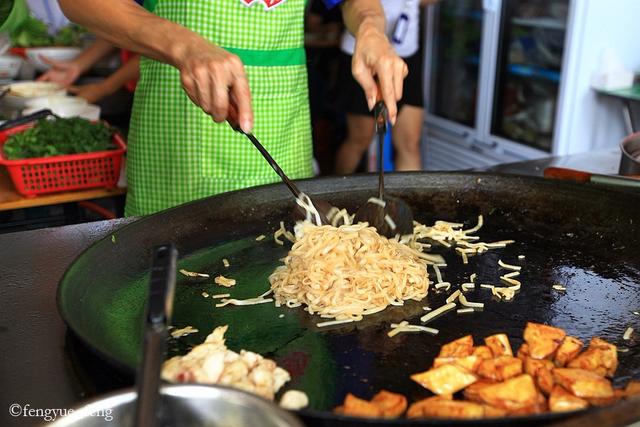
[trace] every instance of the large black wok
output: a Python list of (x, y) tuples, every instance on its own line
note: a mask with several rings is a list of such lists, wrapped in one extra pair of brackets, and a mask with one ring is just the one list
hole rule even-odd
[[(514, 239), (516, 244), (472, 258), (466, 267), (451, 251), (440, 250), (449, 262), (444, 278), (459, 284), (475, 271), (481, 283), (498, 283), (497, 259), (523, 264), (522, 290), (512, 302), (495, 301), (488, 290), (477, 288), (467, 299), (486, 302), (484, 311), (465, 315), (450, 313), (428, 324), (441, 330), (439, 335), (404, 334), (388, 339), (389, 324), (406, 319), (417, 324), (425, 306), (438, 307), (447, 295), (431, 292), (425, 301), (389, 309), (355, 324), (319, 329), (314, 325), (320, 320), (299, 309), (276, 308), (272, 305), (214, 308), (215, 301), (201, 295), (228, 291), (214, 285), (212, 279), (197, 280), (179, 276), (175, 303), (174, 326), (194, 326), (201, 332), (170, 342), (171, 355), (185, 352), (200, 341), (217, 325), (229, 324), (227, 345), (235, 351), (243, 348), (264, 354), (288, 369), (294, 379), (286, 386), (303, 390), (310, 396), (311, 408), (301, 413), (310, 425), (347, 425), (351, 420), (327, 412), (341, 402), (348, 391), (367, 399), (382, 388), (406, 394), (412, 402), (430, 394), (409, 379), (408, 375), (428, 369), (441, 344), (471, 333), (477, 341), (491, 334), (505, 331), (518, 348), (526, 321), (544, 322), (566, 329), (568, 333), (584, 340), (599, 335), (622, 348), (616, 382), (640, 377), (640, 347), (638, 340), (622, 341), (623, 331), (632, 324), (640, 331), (640, 318), (631, 312), (640, 309), (640, 196), (591, 186), (520, 177), (459, 173), (439, 174), (415, 173), (388, 176), (388, 192), (407, 200), (419, 221), (428, 224), (439, 218), (474, 225), (478, 214), (483, 213), (486, 225), (478, 232), (483, 241)], [(58, 302), (61, 314), (73, 332), (117, 369), (131, 372), (137, 363), (151, 249), (158, 244), (174, 242), (181, 254), (179, 268), (235, 278), (239, 283), (230, 291), (235, 298), (255, 297), (268, 289), (268, 277), (288, 248), (276, 245), (270, 237), (283, 219), (288, 225), (293, 202), (284, 185), (271, 185), (196, 201), (137, 221), (86, 250), (69, 269), (60, 284)], [(375, 193), (375, 176), (310, 180), (300, 183), (303, 191), (353, 211)], [(550, 422), (558, 416), (519, 418), (520, 424)], [(568, 288), (564, 293), (551, 288), (557, 282)], [(260, 233), (269, 236), (259, 243), (254, 240)], [(230, 268), (222, 267), (222, 257), (230, 260)], [(614, 415), (616, 406), (604, 409)]]

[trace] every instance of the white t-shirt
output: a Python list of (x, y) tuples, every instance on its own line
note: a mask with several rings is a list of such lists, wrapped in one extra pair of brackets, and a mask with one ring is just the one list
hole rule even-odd
[[(419, 47), (419, 0), (381, 0), (387, 22), (387, 36), (394, 47), (397, 54), (401, 57), (405, 58), (414, 55)], [(401, 43), (394, 43), (392, 39), (394, 29), (399, 17), (404, 12), (408, 17), (408, 26), (405, 36)], [(341, 50), (349, 55), (353, 55), (355, 44), (355, 38), (349, 31), (345, 30), (342, 37), (341, 44)]]
[(62, 28), (66, 26), (70, 23), (61, 10), (56, 0), (27, 0), (30, 11), (33, 16), (46, 24), (49, 30), (49, 34), (54, 35)]

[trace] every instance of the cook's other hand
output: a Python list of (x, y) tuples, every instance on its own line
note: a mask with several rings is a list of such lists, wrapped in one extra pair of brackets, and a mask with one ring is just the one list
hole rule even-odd
[[(407, 65), (395, 52), (385, 34), (385, 20), (384, 13), (379, 0), (347, 0), (343, 6), (343, 16), (348, 29), (355, 35), (356, 42), (352, 62), (352, 74), (364, 90), (369, 108), (372, 109), (377, 99), (382, 99), (386, 105), (391, 123), (395, 123), (397, 115), (397, 101), (402, 98), (403, 82), (408, 73)], [(379, 88), (375, 81), (379, 81)]]
[(40, 59), (52, 67), (38, 78), (39, 81), (47, 81), (57, 83), (65, 87), (74, 83), (80, 75), (86, 72), (100, 60), (112, 52), (115, 48), (112, 44), (102, 39), (96, 39), (92, 44), (83, 51), (76, 58), (66, 61), (56, 61), (41, 55)]
[(177, 65), (179, 70), (183, 87), (190, 99), (213, 117), (215, 122), (222, 122), (230, 118), (230, 102), (234, 103), (238, 111), (238, 123), (244, 132), (250, 132), (253, 126), (253, 115), (251, 105), (250, 89), (243, 65), (239, 57), (203, 39), (200, 43), (187, 50)]
[(75, 82), (82, 72), (83, 71), (80, 66), (76, 61), (55, 61), (41, 55), (39, 59), (52, 67), (36, 80), (40, 81), (57, 83), (65, 87)]
[(98, 102), (106, 96), (110, 94), (110, 92), (106, 86), (101, 82), (99, 83), (94, 83), (83, 85), (76, 86), (72, 86), (68, 87), (68, 92), (86, 100), (89, 104), (94, 104)]

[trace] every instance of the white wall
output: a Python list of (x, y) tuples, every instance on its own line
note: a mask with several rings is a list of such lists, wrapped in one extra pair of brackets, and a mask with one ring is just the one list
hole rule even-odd
[(621, 101), (597, 95), (591, 87), (591, 78), (594, 72), (600, 68), (602, 54), (605, 49), (613, 50), (628, 69), (640, 71), (640, 0), (572, 0), (571, 30), (572, 38), (568, 45), (569, 49), (563, 79), (574, 82), (567, 85), (557, 117), (567, 125), (558, 133), (559, 145), (556, 154), (569, 154), (592, 148), (615, 147), (625, 135)]

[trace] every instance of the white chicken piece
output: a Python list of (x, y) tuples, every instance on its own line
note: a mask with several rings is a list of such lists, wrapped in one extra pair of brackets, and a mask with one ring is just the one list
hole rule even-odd
[(293, 411), (301, 409), (308, 406), (309, 402), (308, 396), (304, 392), (297, 390), (289, 390), (285, 392), (280, 400), (279, 404), (282, 408)]
[(273, 360), (267, 359), (256, 353), (249, 351), (241, 350), (239, 354), (228, 349), (225, 344), (224, 335), (228, 326), (217, 327), (206, 339), (205, 342), (195, 347), (186, 355), (173, 357), (165, 362), (162, 369), (162, 378), (170, 382), (189, 382), (226, 385), (242, 389), (273, 401), (276, 392), (291, 378), (287, 371), (279, 367)]

